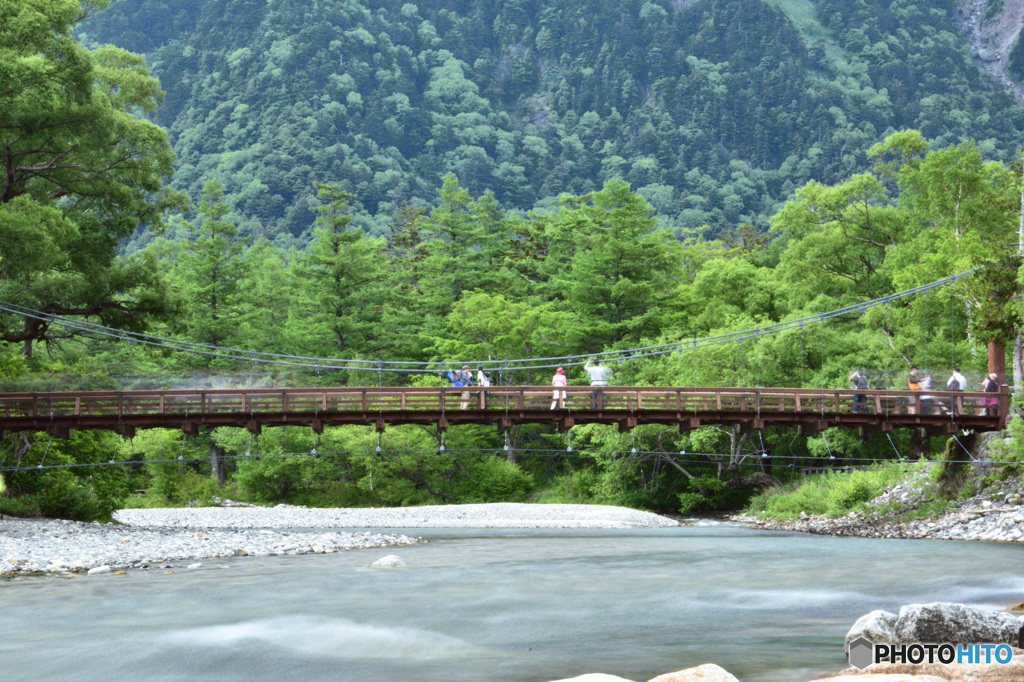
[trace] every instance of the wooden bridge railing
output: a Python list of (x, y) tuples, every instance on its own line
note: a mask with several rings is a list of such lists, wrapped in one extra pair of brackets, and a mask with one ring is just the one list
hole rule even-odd
[[(46, 430), (61, 436), (69, 429), (103, 428), (125, 430), (152, 427), (244, 426), (256, 431), (260, 426), (307, 425), (317, 429), (333, 424), (411, 424), (492, 423), (503, 425), (526, 422), (599, 423), (673, 423), (691, 427), (704, 423), (742, 423), (759, 429), (765, 425), (797, 425), (814, 430), (833, 425), (890, 428), (954, 424), (961, 428), (992, 430), (1004, 427), (1009, 408), (1008, 395), (976, 392), (931, 392), (782, 388), (676, 387), (567, 387), (566, 398), (552, 409), (553, 388), (544, 386), (480, 387), (388, 387), (116, 391), (29, 393), (0, 393), (0, 430)], [(998, 400), (995, 408), (986, 411), (985, 398)]]

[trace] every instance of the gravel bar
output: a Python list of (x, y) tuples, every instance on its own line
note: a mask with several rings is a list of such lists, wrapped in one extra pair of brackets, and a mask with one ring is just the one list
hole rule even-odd
[(119, 570), (184, 566), (192, 569), (202, 560), (241, 556), (271, 556), (337, 552), (352, 549), (384, 548), (413, 544), (421, 540), (394, 533), (372, 532), (340, 532), (336, 529), (455, 528), (630, 528), (676, 526), (678, 522), (655, 514), (611, 506), (587, 505), (480, 504), (474, 505), (355, 509), (313, 509), (283, 505), (272, 508), (252, 507), (223, 507), (121, 510), (113, 516), (121, 525), (41, 519), (0, 518), (0, 576), (35, 574), (107, 573)]
[(678, 526), (678, 522), (653, 513), (620, 507), (598, 505), (496, 503), (489, 504), (445, 505), (396, 508), (356, 508), (334, 509), (311, 508), (282, 505), (272, 508), (230, 507), (121, 510), (113, 516), (121, 523), (138, 527), (203, 529), (208, 528), (604, 528), (611, 529)]

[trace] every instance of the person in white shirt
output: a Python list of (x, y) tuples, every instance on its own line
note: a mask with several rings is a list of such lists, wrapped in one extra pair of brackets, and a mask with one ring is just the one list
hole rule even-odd
[[(476, 378), (478, 387), (485, 388), (492, 386), (492, 381), (491, 376), (484, 371), (483, 367), (478, 367), (478, 370)], [(487, 393), (486, 391), (482, 391), (484, 408), (486, 409)]]
[[(584, 367), (590, 378), (592, 387), (603, 387), (608, 385), (613, 376), (613, 372), (611, 368), (601, 363), (600, 360), (589, 359)], [(591, 391), (591, 409), (600, 409), (600, 391)]]
[[(960, 392), (966, 390), (967, 383), (966, 379), (960, 372), (959, 367), (954, 366), (952, 375), (947, 382), (947, 390), (953, 392)], [(962, 398), (959, 396), (951, 396), (950, 408), (953, 415), (957, 414), (958, 410), (962, 413)]]
[(584, 369), (590, 377), (592, 386), (608, 386), (613, 376), (613, 372), (611, 368), (601, 363), (600, 360), (591, 359), (585, 364)]

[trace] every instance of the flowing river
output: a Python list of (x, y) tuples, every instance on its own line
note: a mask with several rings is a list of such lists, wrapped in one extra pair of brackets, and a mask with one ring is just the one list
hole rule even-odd
[[(599, 671), (641, 681), (664, 673), (713, 661), (743, 680), (809, 680), (844, 669), (843, 638), (857, 617), (876, 608), (896, 611), (902, 604), (947, 601), (999, 608), (1024, 600), (1024, 545), (971, 542), (880, 540), (760, 532), (726, 524), (708, 523), (678, 528), (622, 530), (402, 530), (430, 542), (394, 550), (359, 550), (336, 554), (206, 561), (197, 569), (152, 570), (72, 579), (32, 578), (0, 582), (0, 656), (4, 679), (145, 679), (178, 680), (328, 679), (365, 682), (422, 681), (545, 681)], [(366, 564), (393, 552), (408, 564), (400, 568), (368, 568)]]

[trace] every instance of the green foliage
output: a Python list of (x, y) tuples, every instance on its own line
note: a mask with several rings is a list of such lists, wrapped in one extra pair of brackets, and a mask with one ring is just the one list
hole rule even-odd
[(222, 185), (216, 180), (210, 180), (205, 184), (198, 211), (203, 222), (197, 226), (185, 222), (190, 239), (180, 244), (180, 255), (171, 274), (181, 293), (190, 303), (187, 309), (190, 314), (185, 319), (186, 331), (190, 338), (209, 345), (232, 345), (240, 320), (240, 279), (245, 276), (246, 261), (242, 257), (247, 239), (238, 239), (236, 227), (224, 218), (230, 210), (223, 198)]
[(661, 226), (678, 233), (709, 228), (712, 235), (747, 223), (762, 229), (782, 201), (811, 178), (830, 185), (870, 168), (866, 151), (885, 131), (916, 127), (942, 147), (970, 137), (988, 144), (1000, 159), (1009, 160), (1024, 125), (1022, 110), (1009, 93), (972, 62), (969, 43), (958, 34), (952, 0), (907, 0), (894, 4), (868, 0), (793, 0), (624, 3), (620, 1), (488, 3), (421, 2), (407, 12), (403, 2), (244, 3), (237, 0), (115, 0), (78, 29), (85, 43), (112, 43), (144, 53), (169, 92), (152, 119), (170, 128), (180, 162), (174, 186), (198, 197), (207, 177), (220, 177), (241, 232), (292, 246), (316, 219), (313, 180), (336, 180), (353, 197), (353, 222), (375, 237), (388, 233), (392, 215), (407, 205), (431, 205), (446, 173), (454, 173), (471, 194), (492, 190), (499, 205), (525, 212), (547, 197), (588, 194), (618, 175), (654, 207)]
[(22, 515), (43, 515), (49, 517), (82, 520), (108, 520), (113, 511), (119, 508), (128, 494), (127, 476), (123, 468), (92, 466), (77, 468), (48, 468), (55, 465), (92, 464), (108, 461), (114, 442), (106, 433), (74, 433), (71, 439), (64, 441), (37, 434), (25, 440), (18, 436), (5, 436), (0, 443), (0, 466), (18, 466), (34, 467), (8, 474), (6, 493), (0, 493), (0, 507), (7, 513)]
[(804, 512), (810, 515), (823, 514), (833, 518), (855, 511), (863, 511), (864, 503), (880, 495), (886, 488), (902, 479), (907, 473), (906, 465), (892, 463), (846, 472), (830, 472), (806, 477), (781, 489), (770, 490), (751, 498), (749, 510), (754, 513), (780, 519), (792, 518)]
[(525, 502), (532, 488), (532, 477), (519, 466), (501, 457), (483, 456), (469, 461), (464, 460), (459, 463), (466, 468), (464, 483), (456, 493), (459, 503), (516, 502)]
[(1006, 66), (1008, 72), (1016, 78), (1018, 82), (1024, 80), (1024, 41), (1021, 41), (1019, 34), (1014, 42), (1007, 59)]
[[(156, 80), (150, 76), (141, 57), (108, 45), (88, 51), (73, 39), (72, 30), (90, 8), (107, 6), (105, 0), (80, 4), (78, 0), (3, 0), (0, 5), (4, 28), (0, 38), (0, 144), (3, 160), (0, 175), (0, 299), (63, 315), (97, 317), (106, 324), (137, 330), (167, 311), (168, 305), (152, 262), (143, 257), (118, 258), (119, 244), (143, 225), (158, 231), (168, 208), (182, 209), (182, 197), (162, 187), (170, 177), (174, 158), (164, 130), (138, 115), (152, 112), (163, 97)], [(25, 343), (26, 355), (30, 355), (32, 342), (71, 337), (73, 330), (57, 330), (42, 322), (0, 315), (0, 340)]]
[[(954, 26), (952, 0), (818, 0), (538, 3), (242, 2), (238, 0), (114, 0), (105, 12), (106, 0), (0, 0), (0, 274), (0, 300), (121, 327), (258, 350), (347, 358), (449, 361), (568, 356), (747, 329), (857, 303), (971, 268), (989, 266), (968, 283), (817, 326), (666, 357), (617, 361), (616, 381), (666, 385), (846, 386), (851, 368), (867, 366), (873, 387), (900, 386), (910, 364), (962, 363), (973, 380), (984, 368), (984, 343), (1009, 339), (1023, 324), (1015, 260), (1021, 174), (1006, 165), (1024, 127), (1022, 107), (976, 67)], [(572, 437), (579, 458), (517, 465), (498, 455), (502, 438), (489, 428), (450, 429), (448, 445), (472, 455), (438, 452), (439, 433), (421, 428), (388, 429), (379, 455), (375, 433), (360, 428), (329, 429), (317, 442), (307, 429), (269, 429), (255, 442), (242, 430), (218, 429), (194, 438), (156, 429), (115, 447), (128, 466), (22, 470), (8, 475), (0, 508), (102, 519), (134, 489), (150, 491), (131, 504), (188, 504), (230, 494), (261, 502), (370, 505), (525, 499), (543, 485), (545, 499), (663, 508), (734, 505), (730, 473), (749, 471), (753, 437), (728, 429), (703, 428), (684, 436), (645, 424), (627, 437), (608, 427), (576, 427)], [(5, 314), (0, 317), (0, 377), (4, 390), (392, 383), (438, 385), (437, 375), (381, 377), (368, 371), (274, 370), (80, 337), (74, 329)], [(772, 429), (757, 438), (812, 461), (838, 457), (889, 458), (910, 446), (908, 433), (862, 440), (838, 428), (811, 439)], [(0, 465), (105, 463), (115, 449), (112, 434), (75, 434), (71, 441), (4, 436)], [(779, 514), (859, 508), (880, 482), (855, 475), (808, 489)], [(564, 448), (562, 436), (543, 426), (515, 429), (511, 450)], [(230, 483), (223, 489), (210, 477), (209, 448), (225, 449)], [(548, 384), (546, 371), (501, 375), (505, 383)], [(677, 462), (671, 452), (710, 452), (709, 466)], [(1009, 67), (1024, 73), (1024, 46), (1011, 50)], [(1019, 429), (1006, 456), (1023, 460)], [(193, 213), (166, 183), (198, 200)], [(984, 17), (998, 15), (1003, 3), (990, 0)], [(146, 62), (169, 90), (165, 99)]]
[(303, 458), (274, 457), (242, 462), (239, 466), (235, 479), (240, 490), (248, 501), (278, 503), (288, 499), (291, 492), (300, 489), (307, 460)]
[(581, 504), (594, 503), (599, 485), (599, 477), (597, 472), (590, 468), (575, 470), (555, 478), (551, 487), (544, 491), (540, 498), (540, 502), (559, 504)]
[(1004, 8), (1004, 0), (986, 0), (982, 18), (983, 22), (987, 22), (998, 17), (1002, 12)]

